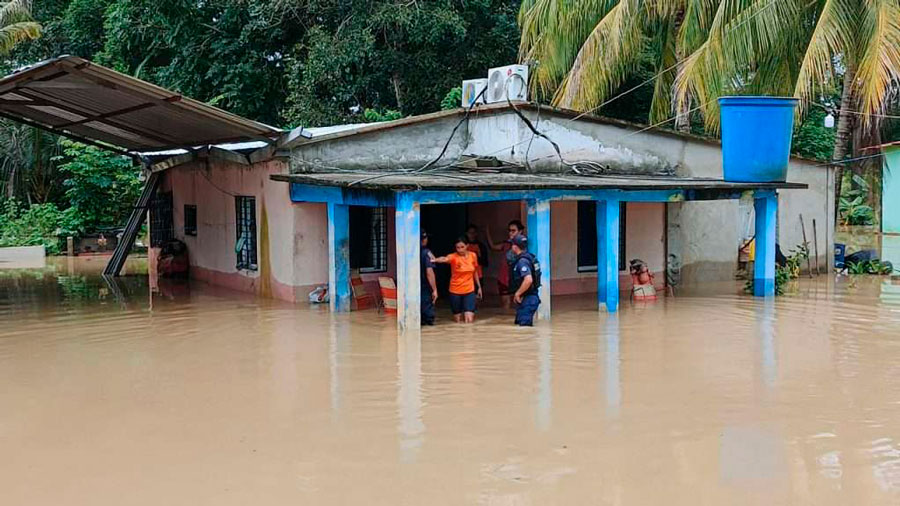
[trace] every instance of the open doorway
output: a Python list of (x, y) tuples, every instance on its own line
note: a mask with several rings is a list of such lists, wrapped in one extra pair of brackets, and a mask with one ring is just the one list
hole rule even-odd
[[(468, 220), (467, 206), (463, 204), (442, 204), (438, 205), (422, 205), (420, 219), (422, 229), (430, 234), (429, 247), (436, 256), (441, 256), (454, 252), (454, 243), (457, 238), (464, 235)], [(449, 284), (450, 274), (448, 265), (438, 265), (435, 272), (439, 293), (445, 297)]]

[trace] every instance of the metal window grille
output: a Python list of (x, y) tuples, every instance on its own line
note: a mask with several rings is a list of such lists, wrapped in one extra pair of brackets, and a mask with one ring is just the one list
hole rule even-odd
[(362, 207), (352, 206), (350, 210), (350, 262), (351, 268), (357, 269), (361, 272), (368, 273), (387, 272), (388, 241), (387, 234), (387, 209), (383, 207)]
[(172, 200), (172, 192), (161, 192), (157, 191), (154, 196), (150, 204), (150, 243), (151, 247), (162, 247), (174, 237), (173, 205)]
[(197, 236), (197, 205), (184, 205), (184, 234), (187, 236)]
[[(577, 216), (577, 242), (578, 272), (597, 272), (597, 252), (598, 242), (596, 222), (596, 201), (578, 201)], [(626, 202), (620, 202), (619, 240), (619, 262), (618, 269), (622, 272), (626, 267), (625, 251), (626, 239), (625, 233), (626, 227)]]
[(361, 267), (360, 272), (387, 272), (387, 210), (384, 206), (376, 208), (370, 208), (371, 214), (370, 222), (371, 230), (369, 245), (369, 266)]
[(237, 269), (257, 270), (257, 230), (255, 208), (255, 197), (241, 196), (235, 196), (236, 214), (236, 243), (235, 250), (237, 258)]

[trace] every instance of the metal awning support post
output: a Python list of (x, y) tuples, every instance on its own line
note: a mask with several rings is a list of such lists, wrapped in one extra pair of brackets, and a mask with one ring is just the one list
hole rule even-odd
[(347, 312), (351, 310), (351, 286), (349, 248), (349, 206), (332, 203), (327, 203), (328, 219), (329, 274), (329, 304), (332, 312)]
[(146, 219), (149, 202), (155, 193), (159, 185), (160, 179), (160, 173), (150, 173), (146, 181), (143, 189), (138, 201), (133, 209), (125, 228), (113, 254), (104, 269), (103, 274), (107, 276), (118, 276), (131, 250), (142, 225)]
[(773, 191), (755, 195), (755, 231), (756, 235), (755, 244), (754, 285), (754, 295), (766, 297), (775, 295), (775, 255), (776, 235), (777, 197)]
[(607, 311), (611, 313), (617, 311), (619, 299), (619, 243), (620, 201), (612, 199), (597, 201), (596, 223), (597, 229), (597, 243), (598, 251), (597, 255), (598, 269), (598, 304), (601, 310), (604, 304)]
[(539, 289), (539, 297), (541, 301), (537, 314), (539, 320), (551, 320), (551, 224), (550, 199), (538, 199), (527, 200), (527, 234), (529, 242), (528, 249), (536, 258), (541, 268), (541, 285)]
[(421, 251), (420, 224), (420, 204), (414, 192), (398, 192), (396, 196), (395, 213), (395, 224), (397, 267), (397, 314), (398, 330), (402, 332), (419, 330), (421, 323), (421, 273), (420, 257)]

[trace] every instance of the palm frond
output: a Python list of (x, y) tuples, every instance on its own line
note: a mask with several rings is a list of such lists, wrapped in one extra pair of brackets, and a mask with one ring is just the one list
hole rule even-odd
[(676, 74), (674, 70), (667, 70), (676, 66), (678, 37), (674, 20), (666, 20), (658, 26), (658, 32), (651, 35), (651, 40), (656, 40), (660, 44), (657, 51), (658, 57), (655, 68), (656, 76), (650, 110), (649, 123), (654, 124), (664, 121), (674, 113), (672, 97), (673, 87)]
[(36, 22), (20, 22), (0, 27), (0, 54), (8, 54), (15, 46), (24, 41), (38, 38), (41, 33), (41, 25)]
[(793, 94), (797, 98), (801, 99), (800, 108), (801, 114), (806, 108), (809, 100), (821, 89), (822, 85), (834, 77), (834, 58), (839, 55), (850, 56), (856, 24), (853, 7), (848, 0), (825, 0), (821, 7), (816, 9), (818, 15), (816, 23), (802, 57), (802, 61)]
[(554, 98), (554, 104), (564, 107), (580, 110), (592, 109), (609, 97), (635, 68), (642, 48), (643, 38), (642, 29), (645, 13), (642, 0), (620, 0), (596, 25), (579, 50), (569, 73)]
[(864, 3), (864, 12), (857, 37), (860, 43), (861, 52), (854, 86), (861, 112), (867, 113), (861, 117), (864, 128), (871, 128), (878, 121), (870, 114), (882, 114), (886, 111), (892, 86), (900, 82), (900, 3), (896, 0), (869, 0)]
[(0, 26), (4, 26), (21, 22), (34, 21), (31, 8), (32, 4), (32, 0), (12, 0), (10, 1), (0, 1)]
[(583, 43), (599, 21), (600, 21), (619, 0), (527, 0), (522, 4), (519, 19), (522, 34), (519, 53), (520, 60), (534, 60), (537, 64), (531, 74), (531, 85), (533, 93), (537, 96), (551, 96), (558, 88), (571, 68)]
[(674, 98), (678, 110), (684, 110), (691, 96), (699, 105), (708, 130), (714, 132), (718, 130), (718, 105), (717, 98), (729, 92), (743, 88), (746, 84), (746, 77), (762, 57), (778, 49), (778, 45), (783, 39), (782, 34), (795, 24), (801, 11), (800, 7), (802, 0), (721, 0), (711, 23), (708, 38), (695, 50), (680, 69), (676, 80)]

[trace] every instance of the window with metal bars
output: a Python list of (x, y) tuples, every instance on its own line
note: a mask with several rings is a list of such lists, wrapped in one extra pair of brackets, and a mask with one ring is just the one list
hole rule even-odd
[[(596, 201), (578, 201), (577, 216), (577, 242), (578, 272), (597, 272), (597, 252), (598, 242), (596, 220)], [(621, 271), (625, 270), (626, 261), (625, 257), (626, 203), (621, 201), (620, 206), (619, 239), (619, 261), (618, 269)]]
[(150, 243), (151, 247), (162, 247), (174, 237), (173, 204), (172, 192), (161, 192), (157, 191), (150, 203)]
[(349, 250), (351, 267), (365, 273), (387, 272), (388, 241), (387, 236), (387, 208), (381, 207), (368, 207), (350, 206), (350, 239)]
[(187, 236), (197, 236), (197, 205), (186, 205), (184, 207), (184, 234)]
[(243, 196), (235, 196), (236, 216), (236, 242), (235, 249), (237, 260), (237, 269), (253, 270), (257, 270), (257, 229), (255, 209), (255, 197)]

